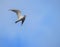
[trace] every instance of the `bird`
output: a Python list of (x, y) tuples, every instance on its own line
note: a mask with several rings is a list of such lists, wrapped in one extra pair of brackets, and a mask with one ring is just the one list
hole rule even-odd
[(23, 24), (26, 18), (26, 15), (23, 16), (20, 10), (16, 9), (8, 9), (11, 11), (16, 13), (18, 18), (17, 21), (14, 22), (17, 23), (21, 21), (21, 26)]

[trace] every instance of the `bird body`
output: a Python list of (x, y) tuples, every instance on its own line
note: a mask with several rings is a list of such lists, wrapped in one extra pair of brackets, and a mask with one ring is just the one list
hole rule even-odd
[(17, 21), (14, 22), (16, 23), (20, 21), (22, 21), (22, 25), (24, 23), (26, 15), (22, 16), (21, 11), (16, 9), (9, 9), (12, 11), (16, 13), (18, 18)]

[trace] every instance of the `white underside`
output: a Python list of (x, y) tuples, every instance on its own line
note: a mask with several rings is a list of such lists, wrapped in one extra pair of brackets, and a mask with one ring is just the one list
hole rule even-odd
[(23, 18), (25, 16), (19, 16), (18, 19), (19, 20)]

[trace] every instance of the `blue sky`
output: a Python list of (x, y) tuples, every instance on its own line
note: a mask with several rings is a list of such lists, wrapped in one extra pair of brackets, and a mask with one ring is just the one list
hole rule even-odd
[[(60, 0), (32, 0), (34, 1), (30, 0), (0, 0), (0, 47), (60, 47)], [(23, 15), (26, 14), (27, 16), (25, 21), (22, 27), (21, 24), (22, 23), (19, 23), (15, 24), (15, 22), (17, 18), (16, 14), (10, 11), (7, 10), (12, 9), (13, 9), (13, 8), (21, 10)]]

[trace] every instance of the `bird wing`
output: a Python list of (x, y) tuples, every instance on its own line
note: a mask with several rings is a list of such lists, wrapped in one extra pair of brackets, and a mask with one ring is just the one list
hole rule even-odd
[(17, 14), (18, 18), (18, 19), (22, 17), (21, 12), (20, 10), (15, 9), (11, 9), (11, 11), (15, 12)]

